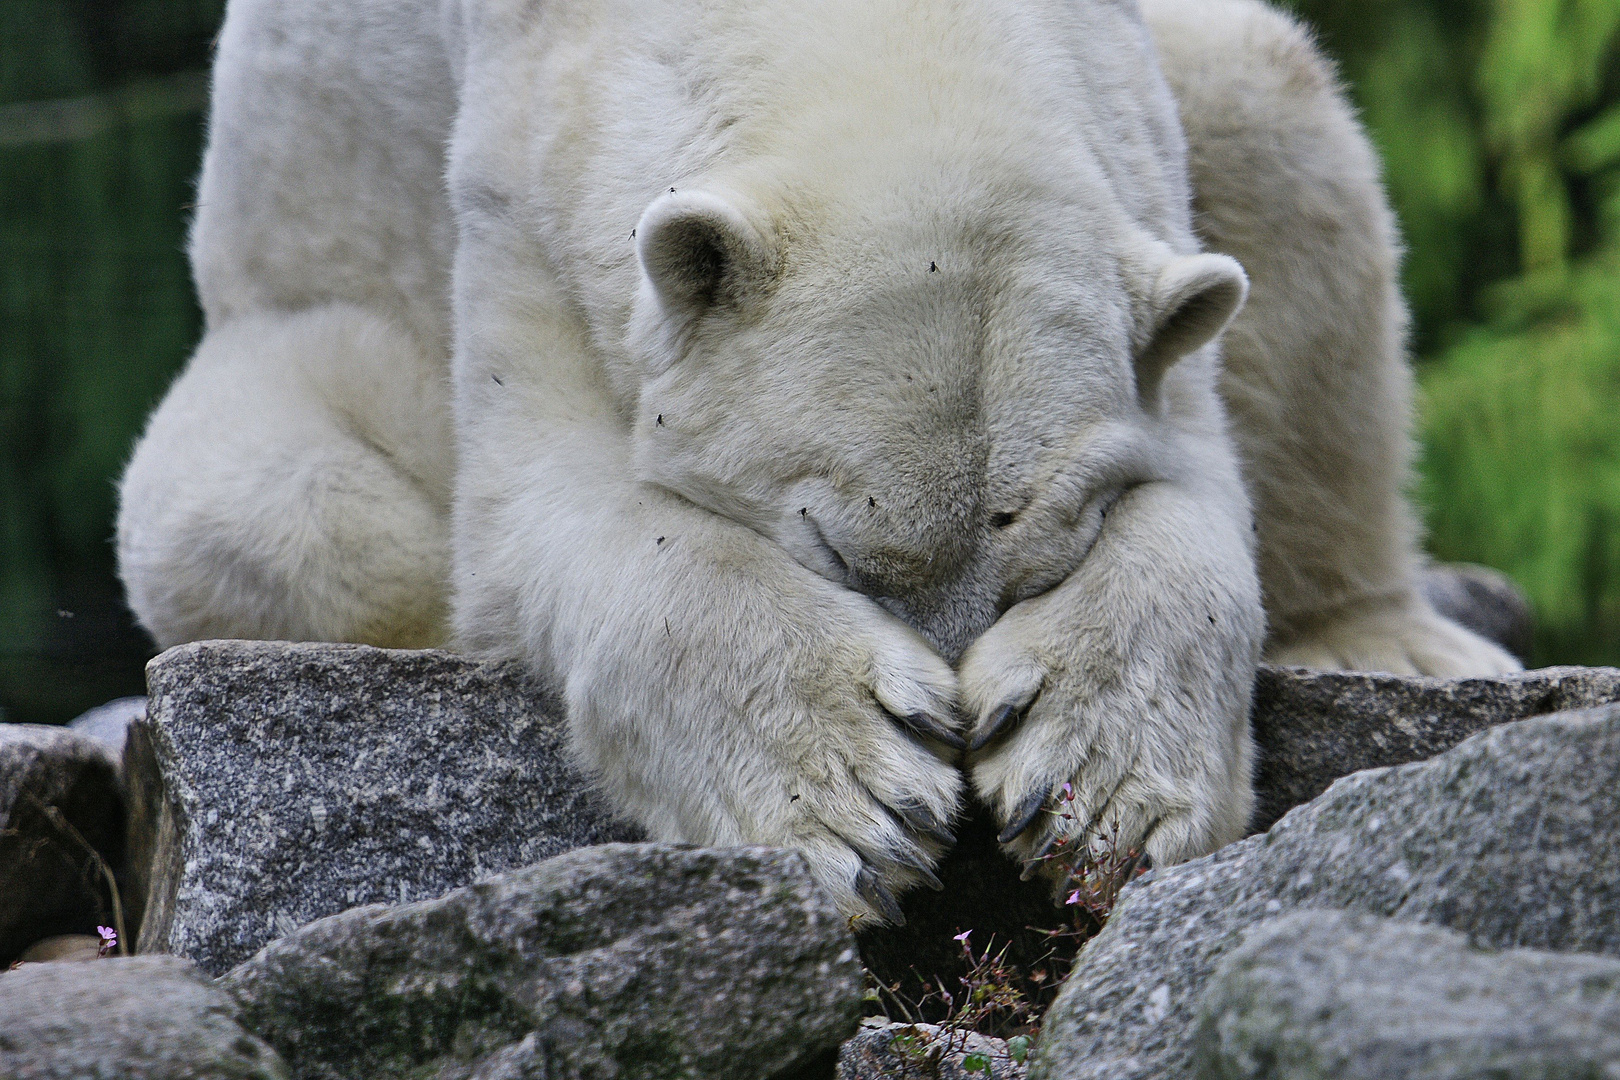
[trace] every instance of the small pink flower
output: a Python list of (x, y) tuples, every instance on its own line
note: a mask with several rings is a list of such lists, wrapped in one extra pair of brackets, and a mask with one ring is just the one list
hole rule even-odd
[(967, 945), (969, 937), (972, 932), (971, 929), (958, 935), (954, 935), (952, 939)]
[(1077, 889), (1071, 893), (1064, 903), (1067, 905), (1075, 905), (1080, 903), (1080, 890)]
[(116, 931), (110, 927), (98, 925), (96, 929), (101, 938), (101, 944), (99, 949), (98, 956), (105, 957), (116, 947), (118, 935)]
[(1072, 801), (1074, 797), (1072, 786), (1070, 782), (1066, 782), (1062, 785), (1063, 797), (1064, 801)]

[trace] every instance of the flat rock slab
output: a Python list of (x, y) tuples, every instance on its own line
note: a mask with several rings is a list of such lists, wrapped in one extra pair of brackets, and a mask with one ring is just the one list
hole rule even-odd
[(1128, 888), (1104, 931), (1087, 946), (1046, 1019), (1031, 1080), (1171, 1080), (1192, 1075), (1194, 1013), (1215, 968), (1261, 922), (1303, 908), (1333, 908), (1448, 927), (1485, 946), (1620, 955), (1620, 705), (1506, 724), (1477, 735), (1430, 762), (1357, 773), (1334, 784), (1322, 798), (1289, 814), (1268, 833), (1241, 841), (1200, 860), (1150, 872)]
[(1257, 925), (1216, 970), (1199, 1010), (1195, 1055), (1199, 1080), (1533, 1080), (1611, 1076), (1620, 1073), (1620, 959), (1519, 949), (1497, 952), (1473, 948), (1462, 934), (1442, 928), (1335, 911), (1302, 911)]
[(119, 1078), (123, 1080), (289, 1080), (288, 1068), (268, 1045), (247, 1033), (235, 1022), (233, 1002), (189, 962), (172, 957), (107, 958), (90, 962), (27, 964), (0, 975), (0, 1076), (36, 1080), (85, 1080), (89, 1078)]
[(146, 716), (131, 726), (125, 764), (131, 795), (133, 860), (147, 875), (139, 951), (186, 955), (211, 974), (221, 974), (275, 938), (320, 917), (364, 904), (425, 898), (587, 844), (637, 838), (635, 831), (614, 823), (567, 760), (565, 728), (558, 703), (514, 665), (480, 663), (442, 652), (399, 652), (360, 646), (220, 641), (169, 649), (148, 666), (150, 698)]
[(798, 854), (765, 848), (707, 849), (643, 843), (581, 849), (422, 903), (360, 908), (318, 921), (270, 945), (220, 982), (238, 1002), (243, 1023), (279, 1049), (300, 1077), (369, 1079), (547, 1077), (577, 1080), (762, 1080), (830, 1073), (837, 1048), (858, 1024), (863, 976), (847, 922), (816, 886)]
[(96, 925), (114, 923), (111, 893), (96, 860), (97, 855), (113, 872), (121, 893), (129, 891), (124, 877), (125, 812), (118, 781), (118, 764), (109, 748), (92, 737), (58, 727), (0, 724), (0, 971), (37, 940), (64, 934), (94, 934)]
[(1252, 720), (1257, 749), (1255, 833), (1267, 830), (1287, 811), (1320, 795), (1335, 779), (1360, 770), (1427, 760), (1490, 726), (1535, 716), (1620, 702), (1620, 668), (1555, 667), (1498, 677), (1456, 680), (1262, 666), (1257, 679)]

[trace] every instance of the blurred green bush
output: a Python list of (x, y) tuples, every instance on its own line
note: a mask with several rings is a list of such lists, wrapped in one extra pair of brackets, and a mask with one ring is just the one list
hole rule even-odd
[[(1416, 318), (1414, 341), (1422, 385), (1422, 459), (1418, 484), (1436, 556), (1482, 562), (1506, 570), (1529, 591), (1540, 621), (1536, 661), (1620, 664), (1620, 0), (1294, 0), (1340, 65), (1386, 162), (1388, 185), (1408, 238), (1406, 282)], [(196, 339), (198, 318), (183, 256), (184, 229), (201, 145), (203, 79), (224, 0), (7, 0), (0, 4), (0, 555), (0, 708), (10, 720), (59, 721), (119, 693), (138, 693), (148, 645), (120, 604), (110, 544), (114, 481), (139, 426)]]

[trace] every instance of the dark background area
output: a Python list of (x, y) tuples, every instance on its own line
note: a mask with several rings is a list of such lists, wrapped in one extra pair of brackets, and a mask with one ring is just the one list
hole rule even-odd
[(59, 722), (115, 696), (144, 692), (142, 667), (152, 648), (121, 602), (110, 539), (117, 477), (134, 437), (198, 336), (199, 320), (183, 250), (185, 230), (201, 149), (206, 70), (224, 3), (215, 0), (8, 0), (0, 6), (0, 707), (10, 721)]
[[(1620, 0), (1300, 0), (1343, 72), (1386, 161), (1387, 179), (1409, 243), (1406, 284), (1417, 320), (1414, 341), (1423, 392), (1419, 494), (1436, 555), (1497, 565), (1524, 586), (1538, 614), (1537, 662), (1620, 663)], [(0, 4), (0, 709), (5, 720), (58, 723), (113, 697), (143, 692), (142, 666), (152, 649), (123, 606), (110, 543), (117, 478), (135, 435), (199, 335), (199, 318), (182, 249), (202, 143), (207, 65), (224, 4), (215, 0), (7, 0)]]

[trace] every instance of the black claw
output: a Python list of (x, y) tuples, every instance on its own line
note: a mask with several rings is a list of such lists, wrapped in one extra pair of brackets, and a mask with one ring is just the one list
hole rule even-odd
[(879, 916), (886, 922), (894, 926), (904, 926), (906, 920), (897, 901), (891, 892), (880, 883), (870, 869), (863, 867), (857, 874), (854, 884), (856, 893), (878, 912)]
[(894, 853), (893, 861), (906, 868), (916, 871), (922, 876), (924, 883), (936, 892), (943, 891), (944, 886), (932, 869), (932, 862), (925, 852), (908, 844), (905, 848), (899, 849)]
[(920, 712), (904, 716), (888, 713), (894, 720), (915, 734), (925, 738), (936, 740), (954, 749), (960, 750), (966, 748), (966, 742), (960, 735), (929, 715)]
[(939, 817), (929, 808), (919, 803), (909, 802), (889, 807), (906, 827), (943, 845), (952, 845), (956, 838), (947, 821)]
[(990, 714), (988, 718), (973, 734), (968, 746), (970, 752), (977, 752), (994, 739), (1016, 719), (1020, 717), (1022, 710), (1016, 705), (1009, 703), (1001, 706)]
[(933, 863), (927, 853), (913, 845), (908, 844), (903, 848), (899, 849), (896, 853), (894, 861), (902, 866), (931, 874)]
[(1017, 807), (1011, 816), (1007, 825), (998, 836), (998, 842), (1004, 844), (1011, 842), (1028, 829), (1040, 813), (1048, 798), (1048, 793), (1044, 791), (1036, 791), (1027, 796)]
[(1025, 862), (1019, 880), (1028, 881), (1033, 878), (1048, 855), (1059, 839), (1056, 831), (1050, 833), (1033, 854), (1030, 859)]
[(1135, 855), (1128, 859), (1116, 872), (1116, 879), (1119, 884), (1127, 883), (1132, 879), (1138, 868), (1145, 870), (1152, 868), (1152, 860), (1146, 851), (1146, 844), (1162, 822), (1162, 818), (1155, 818), (1137, 843)]
[(932, 870), (933, 862), (928, 853), (908, 840), (902, 840), (895, 846), (876, 849), (869, 845), (846, 840), (867, 863), (879, 865), (891, 864), (917, 871), (934, 891), (943, 891), (943, 885)]

